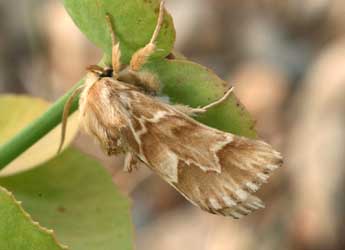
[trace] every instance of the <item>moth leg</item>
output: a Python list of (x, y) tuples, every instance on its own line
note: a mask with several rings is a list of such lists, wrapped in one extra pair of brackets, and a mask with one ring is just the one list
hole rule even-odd
[(134, 153), (128, 152), (127, 152), (125, 156), (124, 165), (123, 171), (124, 169), (124, 171), (129, 173), (133, 171), (135, 169), (137, 169), (137, 165), (138, 163), (136, 157), (132, 154)]
[[(126, 151), (118, 131), (113, 129), (113, 130), (106, 131), (105, 134), (106, 138), (99, 140), (104, 142), (103, 146), (108, 156), (122, 154), (120, 153), (125, 153)], [(118, 124), (114, 123), (114, 127), (118, 126), (116, 125)]]
[(133, 71), (139, 71), (141, 68), (146, 62), (149, 56), (155, 51), (156, 47), (156, 41), (161, 28), (163, 23), (164, 11), (164, 4), (163, 0), (160, 4), (159, 16), (158, 17), (157, 24), (151, 39), (149, 43), (144, 47), (135, 52), (131, 59), (130, 64), (130, 70)]
[(103, 147), (106, 152), (108, 156), (115, 155), (117, 155), (124, 152), (123, 148), (119, 146), (115, 146), (111, 144), (113, 143), (106, 143)]
[(121, 64), (120, 59), (121, 58), (120, 43), (117, 41), (113, 26), (111, 20), (110, 15), (107, 14), (106, 17), (111, 36), (112, 44), (112, 61), (113, 77), (114, 79), (118, 79), (121, 68)]
[(189, 106), (181, 104), (175, 104), (173, 107), (179, 111), (189, 116), (195, 116), (199, 113), (201, 112), (195, 111), (199, 109), (197, 108), (193, 108)]
[(65, 139), (66, 132), (67, 128), (67, 123), (69, 114), (72, 104), (74, 100), (80, 93), (83, 90), (84, 86), (82, 86), (84, 85), (80, 86), (76, 89), (75, 89), (67, 100), (65, 104), (62, 116), (62, 126), (61, 133), (60, 142), (57, 153), (60, 153), (62, 149)]
[(202, 107), (194, 108), (185, 105), (177, 104), (179, 105), (174, 105), (175, 108), (181, 112), (182, 112), (190, 116), (195, 116), (206, 112), (211, 108), (218, 105), (227, 100), (227, 99), (232, 92), (234, 88), (232, 86), (231, 88), (226, 91), (226, 92), (222, 97), (215, 101), (207, 105)]

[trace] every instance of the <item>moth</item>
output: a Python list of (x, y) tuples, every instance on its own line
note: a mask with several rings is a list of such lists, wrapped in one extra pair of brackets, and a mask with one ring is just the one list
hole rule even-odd
[(63, 125), (60, 149), (63, 143), (68, 114), (73, 98), (79, 94), (80, 122), (86, 132), (95, 138), (109, 156), (121, 153), (125, 154), (124, 170), (131, 171), (140, 163), (148, 167), (171, 185), (193, 204), (211, 213), (239, 218), (265, 206), (259, 198), (253, 195), (268, 178), (272, 172), (282, 164), (282, 156), (268, 144), (260, 140), (254, 140), (218, 130), (202, 124), (191, 118), (204, 112), (225, 101), (233, 89), (228, 90), (221, 98), (204, 107), (194, 108), (182, 105), (175, 105), (164, 102), (153, 94), (159, 89), (159, 81), (151, 74), (141, 71), (142, 66), (146, 63), (148, 58), (156, 49), (156, 40), (163, 23), (165, 3), (161, 2), (156, 28), (148, 44), (133, 54), (129, 65), (121, 65), (120, 59), (121, 53), (112, 24), (110, 16), (106, 16), (110, 30), (112, 41), (112, 66), (103, 68), (95, 65), (88, 67), (84, 85), (73, 93), (65, 106), (63, 117)]

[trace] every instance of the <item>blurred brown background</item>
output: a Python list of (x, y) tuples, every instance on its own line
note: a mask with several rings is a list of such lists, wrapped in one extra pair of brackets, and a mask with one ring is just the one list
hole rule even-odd
[[(172, 188), (144, 168), (130, 174), (121, 172), (121, 159), (106, 158), (88, 137), (79, 134), (75, 144), (85, 151), (99, 158), (113, 176), (117, 185), (133, 199), (133, 216), (136, 229), (136, 245), (139, 250), (163, 250), (192, 249), (209, 250), (296, 249), (345, 250), (345, 29), (345, 0), (337, 0), (166, 0), (167, 8), (174, 18), (177, 32), (176, 48), (190, 59), (207, 66), (236, 87), (235, 92), (255, 118), (260, 136), (284, 153), (285, 166), (276, 172), (268, 184), (259, 193), (268, 207), (239, 221), (215, 216), (202, 212), (187, 202)], [(27, 93), (54, 101), (83, 76), (87, 65), (97, 63), (102, 54), (80, 33), (64, 10), (59, 0), (22, 0), (4, 1), (0, 1), (0, 92)]]

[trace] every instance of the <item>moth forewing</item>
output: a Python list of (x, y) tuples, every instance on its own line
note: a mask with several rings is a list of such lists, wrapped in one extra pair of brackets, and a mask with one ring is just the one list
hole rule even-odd
[[(251, 194), (258, 190), (267, 179), (273, 170), (281, 165), (281, 156), (266, 143), (237, 136), (208, 127), (195, 121), (169, 104), (162, 103), (141, 93), (132, 92), (129, 99), (131, 106), (131, 120), (133, 124), (141, 124), (135, 132), (140, 146), (140, 153), (146, 160), (149, 167), (183, 194), (188, 199), (202, 208), (211, 212), (239, 217), (264, 206), (262, 202)], [(127, 141), (133, 141), (129, 136)]]
[[(157, 77), (144, 75), (139, 69), (154, 50), (157, 35), (162, 24), (164, 7), (161, 2), (157, 26), (152, 38), (148, 44), (133, 55), (130, 65), (125, 67), (120, 67), (120, 53), (115, 34), (112, 30), (113, 52), (113, 59), (112, 68), (89, 67), (84, 87), (79, 101), (80, 109), (80, 120), (87, 133), (97, 139), (108, 155), (126, 153), (124, 170), (131, 171), (139, 161), (147, 166), (180, 192), (185, 197), (194, 204), (209, 212), (239, 218), (257, 209), (264, 207), (260, 199), (253, 195), (267, 180), (273, 170), (279, 167), (282, 163), (281, 155), (265, 142), (258, 140), (253, 140), (228, 133), (209, 127), (198, 122), (189, 116), (202, 113), (226, 100), (233, 89), (228, 90), (223, 97), (204, 107), (196, 108), (165, 103), (149, 94), (155, 91), (157, 86)], [(130, 79), (137, 79), (133, 82), (125, 82)], [(108, 21), (112, 27), (109, 16)]]
[(227, 215), (238, 218), (264, 206), (260, 199), (252, 195), (267, 179), (273, 170), (281, 165), (281, 159), (280, 154), (273, 150), (271, 146), (261, 141), (253, 140), (217, 130), (199, 123), (171, 105), (161, 102), (157, 99), (147, 95), (135, 87), (131, 88), (125, 83), (108, 78), (101, 78), (88, 91), (86, 100), (81, 104), (81, 108), (85, 113), (81, 113), (83, 122), (88, 132), (99, 140), (108, 153), (127, 152), (126, 169), (132, 169), (132, 162), (141, 161), (179, 191), (194, 204), (212, 213)]

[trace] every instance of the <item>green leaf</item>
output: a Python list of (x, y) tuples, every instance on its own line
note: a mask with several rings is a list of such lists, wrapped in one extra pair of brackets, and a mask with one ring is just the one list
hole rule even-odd
[[(18, 199), (23, 202), (23, 206), (31, 215), (36, 220), (45, 227), (54, 229), (58, 240), (74, 250), (112, 250), (119, 249), (123, 250), (132, 249), (132, 229), (129, 217), (129, 205), (127, 200), (116, 190), (108, 173), (94, 160), (73, 149), (68, 149), (58, 157), (30, 171), (13, 176), (0, 179), (0, 185), (12, 191)], [(31, 237), (36, 234), (33, 230), (25, 234), (19, 230), (8, 237), (0, 236), (0, 246), (6, 244), (16, 244), (21, 242), (29, 242)], [(15, 216), (15, 211), (7, 214), (0, 213), (0, 225), (4, 223), (4, 216)], [(13, 247), (8, 250), (31, 250), (31, 248), (17, 248)], [(0, 211), (4, 211), (4, 205), (0, 201)], [(41, 248), (32, 248), (32, 250), (36, 250)]]
[[(221, 97), (228, 87), (226, 82), (221, 79), (214, 73), (205, 67), (187, 60), (170, 60), (166, 59), (152, 62), (145, 68), (157, 75), (162, 85), (162, 90), (163, 94), (167, 95), (173, 103), (185, 104), (194, 107), (203, 106)], [(255, 123), (252, 119), (250, 115), (237, 99), (233, 93), (228, 100), (218, 106), (214, 107), (205, 114), (195, 117), (201, 122), (224, 131), (252, 138), (256, 138), (256, 132), (253, 127)]]
[(24, 211), (19, 202), (15, 200), (14, 196), (4, 188), (0, 186), (0, 221), (1, 219), (0, 228), (0, 249), (3, 250), (55, 250), (67, 249), (57, 242), (52, 231), (42, 227), (38, 223), (33, 221), (31, 217)]
[[(0, 95), (0, 150), (3, 145), (31, 122), (36, 119), (49, 108), (50, 104), (46, 101), (41, 99), (22, 95)], [(36, 143), (13, 161), (2, 170), (0, 170), (0, 176), (9, 175), (36, 167), (38, 165), (56, 156), (57, 149), (59, 144), (61, 131), (61, 126), (58, 126), (53, 129)], [(72, 140), (78, 130), (78, 118), (76, 114), (69, 118), (68, 129), (65, 146), (67, 146)], [(33, 130), (28, 130), (24, 138), (26, 139), (33, 134), (35, 134)], [(19, 137), (18, 140), (13, 144), (16, 148), (24, 139)], [(0, 157), (5, 156), (0, 153)]]
[[(128, 64), (132, 54), (140, 48), (144, 47), (149, 41), (156, 25), (159, 9), (160, 0), (81, 0), (64, 0), (64, 6), (76, 24), (80, 29), (90, 40), (104, 51), (108, 56), (111, 55), (111, 39), (109, 29), (106, 22), (106, 14), (108, 13), (112, 16), (112, 21), (118, 41), (120, 41), (120, 46), (122, 55), (121, 60), (123, 63)], [(175, 30), (171, 16), (166, 11), (164, 23), (158, 38), (157, 45), (158, 51), (151, 57), (156, 58), (162, 58), (169, 54), (174, 44), (175, 38)]]

